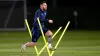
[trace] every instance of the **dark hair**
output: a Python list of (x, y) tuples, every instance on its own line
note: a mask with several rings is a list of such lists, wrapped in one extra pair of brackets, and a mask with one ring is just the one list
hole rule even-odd
[(40, 5), (43, 5), (41, 4), (46, 3), (46, 1), (42, 1), (41, 3), (40, 1)]

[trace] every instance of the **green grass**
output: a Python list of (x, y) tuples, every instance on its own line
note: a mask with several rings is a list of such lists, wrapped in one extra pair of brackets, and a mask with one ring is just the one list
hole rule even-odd
[[(96, 31), (80, 30), (70, 30), (66, 31), (66, 32), (58, 47), (53, 56), (100, 56), (100, 31)], [(18, 31), (16, 32), (0, 32), (0, 56), (21, 56), (20, 49), (22, 44), (28, 42), (32, 41), (31, 40), (30, 36), (29, 35), (28, 31), (24, 31), (20, 32), (22, 31)], [(23, 56), (36, 56), (36, 53), (33, 47), (28, 47), (23, 54)], [(37, 46), (39, 50), (44, 46), (43, 38), (41, 37), (37, 43)], [(53, 46), (55, 45), (62, 32), (62, 31), (58, 33), (60, 34), (56, 34), (58, 35), (53, 39)], [(40, 56), (48, 56), (46, 48)], [(54, 30), (53, 32), (55, 32)]]

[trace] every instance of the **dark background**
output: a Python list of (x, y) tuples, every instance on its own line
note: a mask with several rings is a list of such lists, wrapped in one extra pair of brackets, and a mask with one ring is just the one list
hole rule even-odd
[[(60, 26), (65, 26), (68, 21), (72, 22), (71, 23), (69, 27), (71, 28), (69, 29), (86, 29), (91, 30), (95, 29), (93, 30), (100, 29), (100, 21), (99, 23), (100, 19), (100, 15), (99, 17), (100, 13), (99, 15), (100, 11), (100, 5), (99, 7), (100, 3), (99, 2), (95, 0), (95, 1), (80, 0), (79, 1), (77, 0), (56, 0), (56, 8), (53, 7), (53, 0), (46, 0), (46, 1), (48, 5), (48, 14), (47, 18), (55, 20), (54, 21), (54, 23), (52, 24), (48, 24), (50, 25), (49, 28), (56, 28)], [(34, 0), (36, 1), (31, 0), (27, 0), (28, 12), (28, 20), (30, 20), (30, 25), (31, 23), (31, 21), (34, 15), (35, 11), (39, 8), (39, 2), (40, 4), (41, 0)], [(76, 18), (73, 13), (74, 13), (75, 9), (77, 11), (78, 15)], [(77, 21), (77, 26), (75, 26), (75, 17)]]
[[(54, 23), (52, 24), (47, 24), (50, 29), (55, 29), (61, 26), (63, 26), (63, 29), (69, 20), (71, 22), (69, 28), (70, 29), (80, 29), (95, 30), (100, 30), (100, 15), (99, 17), (100, 13), (100, 5), (99, 1), (93, 0), (94, 1), (90, 0), (91, 1), (87, 0), (43, 0), (45, 1), (46, 1), (48, 5), (47, 16), (48, 19), (53, 19), (54, 21)], [(21, 1), (19, 1), (15, 4), (17, 4), (15, 7), (10, 20), (11, 22), (8, 24), (10, 29), (10, 27), (21, 27), (25, 26), (23, 25), (24, 19), (23, 21), (24, 16), (23, 11), (23, 2)], [(42, 0), (26, 0), (27, 6), (27, 18), (29, 22), (30, 27), (32, 27), (34, 14), (37, 9), (39, 9), (40, 3)], [(4, 26), (5, 17), (6, 19), (9, 11), (9, 10), (14, 2), (12, 1), (0, 1), (0, 24), (1, 22), (0, 27), (3, 28)], [(74, 15), (74, 11), (78, 11), (77, 12), (78, 15), (76, 16)], [(17, 22), (19, 23), (16, 23)]]

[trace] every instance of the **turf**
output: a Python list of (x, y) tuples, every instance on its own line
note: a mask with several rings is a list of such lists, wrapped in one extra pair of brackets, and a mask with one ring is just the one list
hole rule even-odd
[[(96, 31), (80, 30), (70, 30), (66, 31), (66, 32), (58, 47), (53, 56), (100, 56), (100, 31)], [(0, 32), (0, 56), (21, 56), (20, 49), (21, 45), (24, 43), (31, 41), (31, 39), (29, 35), (28, 31), (13, 31), (11, 32)], [(36, 53), (33, 47), (30, 47), (26, 48), (26, 49), (22, 56), (36, 56)], [(42, 36), (37, 43), (37, 46), (39, 50), (43, 47), (44, 44)], [(53, 46), (55, 45), (58, 39), (62, 32), (63, 31), (60, 31), (53, 40)], [(39, 56), (48, 56), (46, 49), (45, 49), (41, 55)], [(53, 32), (55, 32), (54, 30)]]

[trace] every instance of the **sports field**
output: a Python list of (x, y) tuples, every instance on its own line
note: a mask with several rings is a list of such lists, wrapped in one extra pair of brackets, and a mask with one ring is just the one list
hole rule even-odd
[[(85, 30), (67, 30), (65, 34), (58, 47), (53, 56), (100, 56), (100, 31), (93, 31), (89, 30), (91, 31)], [(30, 35), (29, 35), (28, 31), (16, 31), (18, 32), (11, 31), (13, 32), (9, 31), (11, 32), (0, 32), (0, 56), (21, 56), (20, 50), (21, 46), (23, 43), (31, 41)], [(33, 47), (30, 47), (26, 48), (26, 49), (22, 56), (36, 56), (36, 53)], [(41, 37), (37, 43), (37, 46), (39, 50), (44, 46), (43, 38)], [(62, 32), (63, 31), (60, 31), (53, 40), (53, 46), (55, 45)], [(48, 56), (46, 49), (45, 49), (41, 55), (39, 56)], [(53, 32), (55, 32), (54, 29)]]

